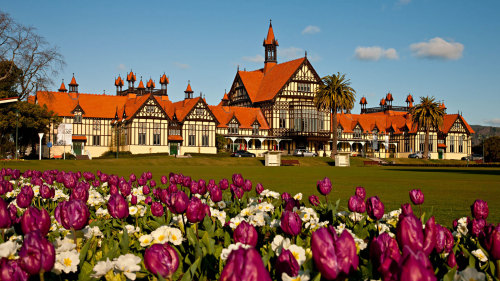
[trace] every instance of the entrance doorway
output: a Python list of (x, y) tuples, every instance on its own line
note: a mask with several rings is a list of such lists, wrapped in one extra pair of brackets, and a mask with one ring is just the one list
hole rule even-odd
[(73, 150), (76, 156), (77, 155), (82, 155), (82, 144), (84, 143), (75, 141), (73, 143)]
[(177, 155), (178, 153), (178, 143), (170, 143), (170, 155)]

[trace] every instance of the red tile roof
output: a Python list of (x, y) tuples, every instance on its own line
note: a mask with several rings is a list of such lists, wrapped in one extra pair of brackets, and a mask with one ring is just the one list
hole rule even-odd
[(189, 82), (188, 85), (185, 91), (186, 92), (193, 92), (192, 88), (191, 87)]
[(445, 148), (448, 146), (446, 144), (442, 143), (438, 143), (437, 147), (440, 148)]
[(224, 106), (220, 105), (216, 106), (208, 106), (214, 115), (217, 119), (219, 123), (218, 127), (225, 128), (234, 116), (240, 124), (240, 128), (244, 128), (248, 129), (252, 128), (253, 123), (257, 120), (260, 126), (260, 129), (269, 129), (269, 126), (260, 108), (243, 107), (229, 106)]
[(155, 84), (153, 80), (150, 78), (150, 79), (147, 83), (146, 87), (149, 88), (155, 88)]
[(58, 91), (61, 92), (66, 92), (67, 90), (65, 86), (64, 81), (61, 83), (60, 89), (59, 87)]
[(68, 84), (71, 86), (78, 86), (78, 83), (77, 85), (76, 80), (74, 76), (73, 75), (71, 82)]
[(127, 76), (127, 81), (135, 82), (136, 80), (136, 75), (131, 71)]
[(465, 120), (462, 115), (456, 114), (446, 114), (443, 119), (443, 122), (441, 127), (440, 130), (445, 133), (448, 133), (451, 128), (457, 119), (461, 120), (462, 122), (465, 126), (467, 131), (472, 134), (472, 133), (476, 133), (475, 132)]
[(384, 98), (382, 98), (380, 102), (380, 104), (381, 106), (386, 105), (386, 99)]
[(117, 79), (115, 79), (115, 86), (123, 86), (124, 84), (124, 83), (121, 77), (119, 75)]
[(169, 78), (165, 75), (167, 74), (163, 74), (160, 78), (160, 84), (169, 84)]
[(182, 141), (183, 139), (183, 137), (179, 135), (169, 135), (168, 138), (169, 141)]
[(73, 135), (72, 138), (73, 141), (87, 141), (87, 137), (85, 136), (77, 135)]
[(365, 97), (362, 97), (360, 101), (360, 104), (365, 105), (367, 104), (367, 101)]
[(411, 94), (408, 94), (407, 99), (406, 97), (406, 102), (411, 103), (415, 102), (414, 101), (413, 98)]
[(387, 93), (386, 98), (387, 101), (393, 101), (393, 97), (391, 93), (389, 93), (391, 92)]
[(272, 24), (270, 23), (267, 35), (265, 40), (264, 41), (264, 45), (275, 44), (277, 45), (275, 46), (279, 46), (278, 42), (275, 38), (272, 26)]
[(142, 79), (141, 79), (139, 84), (137, 88), (138, 89), (145, 89)]

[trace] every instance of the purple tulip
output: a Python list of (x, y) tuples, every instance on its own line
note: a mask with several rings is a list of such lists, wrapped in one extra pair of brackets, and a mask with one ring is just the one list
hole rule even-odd
[(205, 194), (207, 190), (206, 181), (202, 179), (201, 178), (198, 182), (198, 190), (199, 194), (203, 195), (204, 194)]
[(44, 236), (48, 234), (51, 225), (51, 221), (49, 213), (43, 208), (40, 210), (33, 206), (29, 206), (21, 218), (21, 227), (24, 234), (34, 231), (39, 231)]
[(37, 231), (27, 233), (24, 237), (23, 245), (19, 251), (20, 263), (21, 268), (29, 274), (34, 275), (38, 274), (42, 272), (47, 272), (51, 271), (54, 265), (55, 261), (55, 250), (53, 245), (47, 239), (43, 237), (41, 233)]
[(155, 276), (159, 275), (165, 278), (169, 279), (176, 271), (179, 265), (179, 258), (177, 253), (175, 249), (171, 246), (166, 243), (162, 244), (153, 244), (150, 248), (146, 249), (144, 256), (144, 264), (147, 270), (151, 272)]
[(55, 193), (55, 189), (52, 188), (52, 189), (48, 186), (44, 184), (40, 188), (40, 194), (43, 199), (49, 199), (54, 197)]
[(32, 200), (34, 196), (34, 194), (33, 190), (29, 185), (28, 187), (27, 185), (22, 187), (19, 194), (17, 195), (16, 200), (17, 205), (21, 208), (26, 208), (31, 205)]
[(413, 213), (413, 211), (411, 205), (408, 203), (401, 205), (402, 215), (405, 216), (412, 215)]
[(79, 200), (85, 202), (87, 202), (89, 197), (89, 193), (86, 187), (82, 186), (76, 186), (71, 192), (70, 200)]
[(217, 187), (215, 187), (210, 190), (210, 199), (215, 203), (222, 201), (222, 190)]
[(348, 203), (348, 207), (351, 212), (364, 213), (366, 210), (366, 205), (363, 199), (360, 197), (356, 195), (352, 196), (351, 196)]
[(285, 202), (289, 200), (289, 199), (293, 197), (287, 192), (285, 192), (281, 194), (281, 197), (282, 201), (286, 201)]
[(10, 204), (7, 208), (9, 212), (9, 214), (12, 224), (18, 223), (20, 220), (21, 219), (17, 217), (17, 208), (14, 204)]
[(471, 207), (471, 212), (474, 218), (479, 219), (485, 219), (488, 217), (489, 211), (488, 205), (487, 202), (479, 199), (477, 199), (473, 204)]
[(191, 185), (191, 179), (188, 175), (187, 177), (183, 177), (183, 186), (186, 187), (190, 187)]
[(263, 185), (260, 183), (258, 183), (255, 188), (256, 189), (256, 193), (260, 195), (263, 191), (264, 189)]
[(250, 281), (271, 281), (269, 273), (266, 269), (263, 262), (261, 257), (258, 252), (258, 251), (253, 248), (246, 249), (244, 248), (240, 248), (231, 252), (221, 273), (220, 281), (237, 281), (241, 280)]
[(0, 196), (0, 229), (9, 228), (12, 224), (12, 222), (8, 208), (7, 204)]
[(131, 198), (131, 204), (133, 205), (137, 205), (138, 201), (138, 199), (136, 195), (132, 195)]
[(121, 182), (119, 186), (120, 191), (123, 196), (126, 197), (131, 194), (132, 189), (131, 185), (126, 182)]
[(150, 205), (152, 204), (152, 198), (149, 196), (147, 196), (145, 200), (145, 204)]
[(243, 186), (245, 182), (241, 174), (233, 174), (232, 178), (233, 182), (233, 184), (237, 186), (238, 187), (243, 187)]
[(198, 182), (194, 181), (191, 181), (190, 188), (191, 195), (192, 194), (198, 194), (200, 190), (199, 191), (199, 187)]
[(296, 208), (300, 208), (300, 201), (297, 200), (293, 198), (290, 198), (285, 201), (285, 205), (284, 210), (289, 211), (293, 211), (295, 207)]
[(161, 217), (162, 215), (163, 217), (164, 211), (163, 205), (159, 202), (153, 202), (151, 206), (151, 210), (152, 214), (156, 217)]
[(403, 260), (401, 266), (399, 280), (418, 281), (434, 281), (438, 279), (434, 276), (434, 271), (430, 262), (427, 256), (423, 252), (419, 251), (415, 253), (408, 247), (403, 248)]
[(314, 195), (310, 195), (309, 198), (308, 198), (311, 205), (316, 206), (320, 205), (320, 201), (318, 197), (319, 196)]
[(148, 195), (150, 193), (150, 189), (149, 186), (145, 185), (142, 187), (142, 191), (144, 195)]
[(137, 180), (137, 184), (140, 186), (145, 186), (147, 183), (147, 179), (142, 177)]
[(111, 195), (108, 201), (107, 205), (108, 211), (111, 216), (115, 218), (122, 219), (128, 216), (129, 214), (129, 209), (128, 202), (119, 194), (113, 194), (115, 195)]
[(428, 256), (432, 251), (435, 247), (436, 243), (436, 232), (437, 232), (436, 228), (435, 219), (433, 215), (431, 218), (429, 218), (425, 225), (424, 239), (422, 251)]
[(420, 189), (414, 189), (409, 192), (409, 193), (411, 201), (416, 205), (420, 205), (424, 203), (424, 195)]
[(486, 221), (483, 219), (473, 219), (468, 225), (468, 227), (474, 237), (477, 237), (482, 238), (484, 234), (484, 229), (486, 225)]
[(29, 276), (20, 266), (18, 260), (9, 260), (3, 257), (0, 261), (0, 280), (7, 281), (27, 281)]
[(276, 262), (276, 271), (279, 277), (281, 277), (282, 273), (286, 273), (288, 276), (293, 277), (298, 275), (300, 267), (297, 261), (297, 260), (292, 253), (292, 252), (286, 249), (282, 249), (281, 253), (278, 258)]
[(229, 188), (229, 183), (227, 179), (221, 179), (219, 182), (219, 187), (221, 190), (225, 190)]
[(311, 247), (314, 263), (321, 273), (322, 277), (328, 280), (335, 280), (347, 277), (350, 273), (358, 268), (359, 260), (358, 256), (356, 253), (356, 245), (354, 239), (347, 231), (343, 231), (341, 235), (337, 236), (335, 229), (331, 226), (329, 227), (324, 227), (317, 230), (312, 234), (311, 243)]
[(401, 259), (401, 256), (397, 242), (394, 238), (390, 237), (388, 233), (385, 232), (373, 239), (370, 245), (370, 257), (378, 271), (382, 276), (382, 280), (395, 280), (399, 270), (399, 263)]
[[(210, 216), (210, 210), (208, 206), (208, 205), (203, 204), (200, 199), (196, 197), (192, 197), (187, 206), (186, 215), (187, 218), (189, 222), (194, 223), (201, 222), (207, 214)], [(208, 208), (208, 213), (207, 211)]]
[(454, 252), (450, 252), (447, 258), (447, 265), (452, 268), (455, 268), (457, 265), (456, 258)]
[(110, 188), (110, 195), (114, 195), (119, 194), (119, 190), (117, 186), (115, 185), (111, 185)]
[(364, 201), (366, 196), (366, 191), (364, 187), (356, 187), (355, 195), (359, 197)]
[(401, 213), (396, 229), (396, 235), (398, 243), (400, 246), (400, 248), (405, 248), (403, 247), (408, 246), (415, 251), (419, 251), (423, 249), (424, 243), (424, 236), (421, 222), (413, 213), (405, 216)]
[(256, 247), (258, 240), (258, 234), (254, 226), (253, 226), (245, 221), (242, 221), (236, 228), (234, 231), (233, 236), (235, 242), (240, 242), (251, 246)]
[(489, 252), (493, 260), (500, 260), (500, 223), (495, 226), (488, 227), (489, 229), (485, 238), (484, 246)]
[(297, 213), (289, 211), (284, 211), (281, 217), (281, 221), (280, 225), (283, 231), (288, 234), (294, 236), (298, 235), (301, 231), (302, 223), (302, 221), (300, 217)]
[(231, 191), (233, 191), (233, 197), (236, 198), (240, 199), (242, 198), (244, 194), (244, 190), (242, 188), (236, 187)]
[(252, 189), (252, 183), (251, 181), (247, 179), (248, 180), (245, 180), (243, 187), (243, 189), (247, 192), (251, 191)]
[(182, 191), (176, 191), (178, 192), (173, 192), (170, 197), (170, 201), (168, 202), (167, 203), (171, 212), (175, 214), (183, 214), (186, 210), (188, 205), (189, 199), (187, 195)]
[(80, 230), (84, 228), (87, 224), (90, 216), (90, 213), (87, 206), (84, 201), (76, 200), (71, 200), (69, 201), (64, 201), (58, 204), (59, 212), (60, 222), (65, 229), (72, 230)]
[(136, 175), (133, 173), (131, 174), (130, 174), (129, 178), (130, 182), (135, 182), (137, 179)]
[(329, 178), (327, 177), (324, 178), (324, 179), (317, 182), (317, 188), (318, 190), (322, 195), (326, 196), (331, 192), (332, 188), (332, 184)]
[(168, 182), (168, 178), (166, 176), (162, 176), (161, 179), (161, 183), (162, 185), (166, 185)]
[(155, 188), (157, 186), (156, 181), (151, 179), (149, 184), (151, 188)]
[(77, 181), (72, 173), (68, 173), (63, 176), (63, 183), (65, 187), (69, 189), (73, 189), (76, 185), (76, 183)]
[(384, 214), (384, 205), (380, 200), (378, 196), (375, 196), (368, 198), (366, 204), (368, 216), (374, 220), (378, 220), (382, 218)]

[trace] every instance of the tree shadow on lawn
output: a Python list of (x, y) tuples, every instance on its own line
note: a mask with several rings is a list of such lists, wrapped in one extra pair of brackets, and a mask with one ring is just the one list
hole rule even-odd
[(408, 169), (400, 168), (398, 169), (386, 169), (384, 170), (396, 171), (417, 172), (421, 172), (442, 173), (457, 173), (468, 174), (489, 175), (493, 175), (500, 176), (500, 170), (496, 169), (479, 169), (475, 168), (459, 169), (442, 169), (444, 168), (438, 169), (432, 168), (412, 169)]

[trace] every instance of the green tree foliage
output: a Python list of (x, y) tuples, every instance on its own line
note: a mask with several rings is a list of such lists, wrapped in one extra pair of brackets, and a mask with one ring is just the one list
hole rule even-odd
[(6, 78), (0, 81), (0, 98), (14, 97), (18, 95), (17, 86), (20, 81), (22, 74), (22, 70), (18, 68), (15, 64), (9, 61), (0, 61), (0, 77), (4, 77)]
[(220, 152), (224, 151), (226, 143), (227, 143), (227, 139), (222, 135), (218, 134), (216, 134), (216, 142), (217, 150)]
[(486, 162), (500, 162), (500, 137), (498, 136), (493, 136), (495, 137), (491, 137), (484, 140), (484, 154), (485, 152), (484, 158)]
[(425, 96), (427, 97), (421, 97), (421, 102), (415, 106), (411, 109), (412, 121), (425, 131), (424, 154), (424, 158), (429, 158), (429, 140), (430, 130), (435, 128), (436, 132), (443, 121), (443, 117), (445, 113), (444, 108), (440, 107), (439, 103), (435, 101), (434, 97)]
[(332, 153), (331, 157), (334, 158), (337, 153), (337, 143), (338, 139), (337, 128), (337, 112), (342, 111), (350, 111), (354, 105), (356, 91), (350, 87), (350, 80), (345, 78), (345, 74), (336, 73), (322, 78), (322, 82), (318, 88), (314, 99), (314, 103), (318, 110), (327, 110), (332, 113), (333, 133)]

